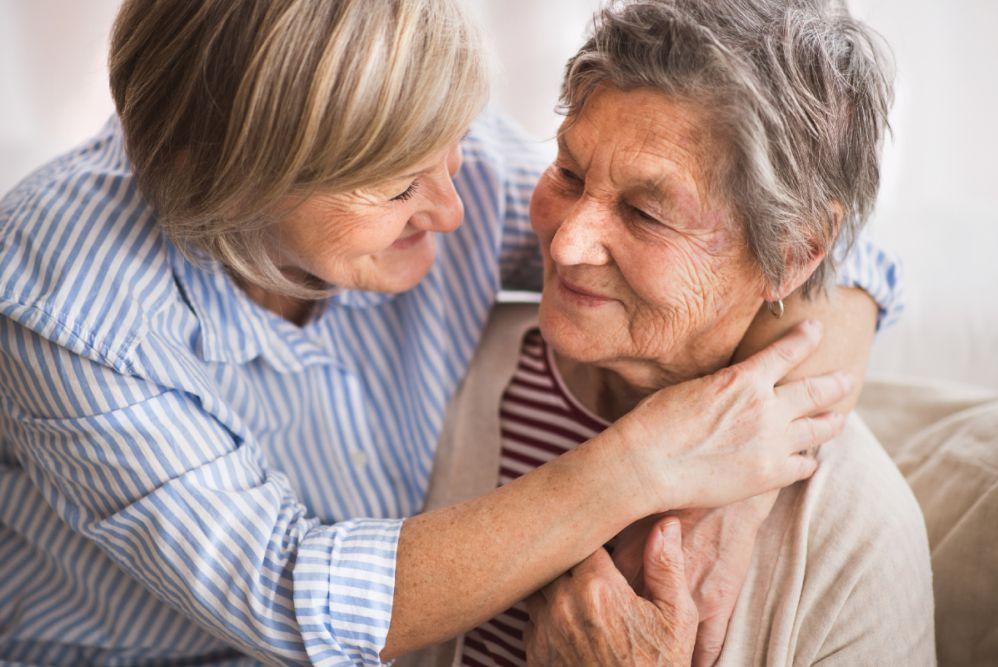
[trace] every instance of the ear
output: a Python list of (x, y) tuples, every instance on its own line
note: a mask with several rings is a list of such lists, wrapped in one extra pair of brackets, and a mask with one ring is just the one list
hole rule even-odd
[(768, 302), (786, 298), (800, 287), (814, 272), (826, 256), (833, 246), (844, 216), (844, 209), (840, 202), (834, 200), (829, 207), (828, 214), (831, 218), (831, 232), (827, 239), (816, 236), (808, 239), (804, 250), (791, 248), (787, 250), (785, 261), (788, 268), (781, 283), (778, 287), (768, 286), (764, 297)]

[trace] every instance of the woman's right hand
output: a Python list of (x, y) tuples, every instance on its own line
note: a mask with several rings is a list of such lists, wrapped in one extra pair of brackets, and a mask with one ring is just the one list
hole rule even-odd
[(743, 362), (725, 368), (709, 376), (668, 387), (648, 397), (604, 433), (610, 437), (610, 446), (619, 446), (625, 451), (626, 469), (648, 502), (645, 514), (690, 507), (719, 507), (810, 477), (818, 466), (810, 451), (839, 434), (846, 416), (826, 411), (851, 391), (853, 380), (845, 373), (840, 372), (779, 385), (780, 381), (815, 350), (821, 338), (821, 323), (813, 320), (798, 325), (785, 336)]

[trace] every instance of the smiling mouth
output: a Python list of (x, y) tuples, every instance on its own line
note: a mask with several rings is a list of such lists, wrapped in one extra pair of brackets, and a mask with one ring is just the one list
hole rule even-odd
[(421, 231), (416, 233), (415, 233), (397, 240), (392, 244), (391, 248), (398, 250), (407, 249), (419, 243), (426, 236), (427, 232), (425, 231)]
[(611, 297), (588, 291), (567, 281), (558, 275), (557, 283), (561, 292), (573, 301), (585, 305), (594, 306), (601, 305), (615, 300)]

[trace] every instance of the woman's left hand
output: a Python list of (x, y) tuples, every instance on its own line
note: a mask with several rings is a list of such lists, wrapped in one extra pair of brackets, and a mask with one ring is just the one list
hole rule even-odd
[(644, 549), (643, 576), (648, 599), (639, 596), (617, 568), (605, 549), (600, 548), (584, 561), (526, 600), (531, 620), (527, 625), (524, 636), (528, 665), (687, 665), (691, 663), (698, 622), (697, 611), (687, 586), (684, 568), (680, 521), (673, 516), (658, 522), (652, 529)]

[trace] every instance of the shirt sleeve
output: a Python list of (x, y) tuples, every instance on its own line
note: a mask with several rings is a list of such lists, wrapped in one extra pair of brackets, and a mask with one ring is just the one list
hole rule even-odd
[(863, 232), (848, 251), (840, 244), (836, 250), (840, 258), (836, 280), (838, 286), (860, 288), (867, 292), (878, 305), (877, 331), (897, 321), (904, 309), (901, 264), (897, 256), (880, 247)]
[(325, 526), (309, 515), (283, 474), (269, 467), (256, 441), (242, 438), (210, 414), (194, 394), (156, 385), (70, 351), (8, 317), (0, 316), (0, 398), (13, 430), (6, 434), (21, 466), (51, 507), (70, 528), (97, 545), (120, 567), (152, 593), (211, 634), (247, 654), (270, 664), (378, 665), (392, 612), (399, 520), (351, 520)]

